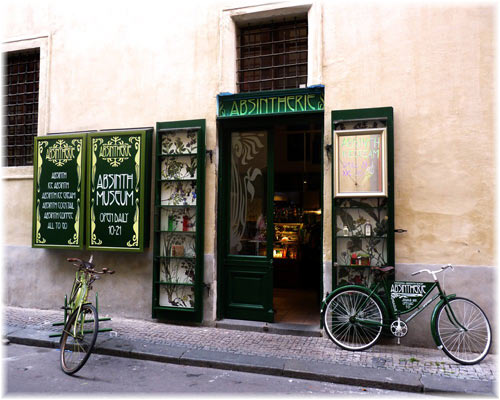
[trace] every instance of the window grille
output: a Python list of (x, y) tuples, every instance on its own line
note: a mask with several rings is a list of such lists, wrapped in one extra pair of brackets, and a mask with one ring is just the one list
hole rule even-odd
[(4, 54), (3, 89), (4, 104), (3, 141), (3, 152), (2, 157), (4, 166), (16, 166), (33, 165), (33, 138), (37, 136), (38, 114), (39, 75), (40, 63), (40, 51), (37, 49), (33, 51), (21, 52), (15, 52)]
[(238, 88), (239, 92), (258, 91), (297, 88), (307, 84), (308, 27), (306, 18), (292, 21), (266, 24), (257, 26), (240, 27), (237, 42)]

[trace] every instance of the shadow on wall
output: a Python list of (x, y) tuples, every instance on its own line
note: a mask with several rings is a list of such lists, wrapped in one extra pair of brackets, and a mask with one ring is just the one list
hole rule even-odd
[[(459, 297), (464, 297), (470, 299), (481, 307), (486, 314), (490, 322), (491, 327), (494, 337), (496, 330), (496, 306), (494, 301), (496, 286), (496, 270), (494, 267), (476, 266), (454, 266), (454, 270), (449, 269), (442, 273), (437, 274), (441, 286), (447, 294), (455, 294)], [(436, 345), (432, 337), (430, 324), (432, 312), (438, 301), (437, 299), (424, 311), (408, 323), (408, 334), (400, 340), (402, 345), (436, 348)], [(396, 264), (396, 280), (401, 281), (434, 281), (431, 275), (424, 273), (411, 277), (411, 273), (423, 269), (429, 269), (432, 271), (440, 269), (441, 265), (417, 264)], [(493, 341), (490, 353), (496, 353), (495, 339)], [(412, 314), (403, 315), (403, 321)], [(398, 342), (394, 339), (394, 344)]]
[[(33, 249), (27, 246), (4, 246), (4, 267), (3, 284), (5, 304), (19, 307), (58, 310), (63, 305), (65, 294), (69, 294), (76, 270), (66, 259), (72, 257), (88, 260), (91, 252), (87, 251), (69, 250)], [(110, 252), (93, 252), (95, 265), (100, 268), (104, 266), (117, 272), (113, 275), (107, 276), (95, 282), (89, 299), (95, 301), (95, 291), (99, 294), (99, 312), (113, 316), (146, 319), (151, 318), (152, 302), (152, 251), (147, 251), (143, 253), (131, 255), (126, 253)]]

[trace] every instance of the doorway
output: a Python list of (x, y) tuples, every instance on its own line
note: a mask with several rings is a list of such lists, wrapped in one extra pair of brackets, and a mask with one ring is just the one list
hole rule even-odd
[(220, 146), (218, 244), (218, 270), (219, 276), (218, 319), (226, 318), (283, 323), (314, 325), (319, 324), (319, 306), (322, 294), (322, 259), (323, 137), (323, 112), (306, 115), (297, 115), (282, 117), (266, 117), (219, 121)]
[(299, 123), (286, 123), (274, 125), (274, 174), (273, 219), (275, 236), (273, 250), (273, 295), (274, 321), (280, 323), (288, 323), (314, 325), (319, 322), (319, 309), (318, 304), (321, 297), (322, 249), (322, 169), (321, 156), (323, 128), (322, 123), (312, 120)]

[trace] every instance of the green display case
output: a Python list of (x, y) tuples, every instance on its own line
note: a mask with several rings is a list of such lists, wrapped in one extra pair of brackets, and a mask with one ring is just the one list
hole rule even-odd
[[(380, 275), (372, 267), (395, 266), (394, 219), (394, 182), (393, 109), (390, 107), (380, 108), (332, 111), (333, 171), (332, 175), (333, 197), (332, 201), (333, 215), (333, 255), (334, 259), (333, 288), (349, 284), (371, 286)], [(394, 279), (393, 269), (389, 278)]]
[(155, 194), (155, 215), (152, 316), (156, 318), (202, 322), (203, 282), (205, 163), (205, 120), (191, 120), (189, 121), (165, 122), (157, 123)]

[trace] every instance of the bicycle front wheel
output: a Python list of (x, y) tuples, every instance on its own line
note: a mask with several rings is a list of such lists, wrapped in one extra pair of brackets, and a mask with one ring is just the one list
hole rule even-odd
[(90, 304), (86, 304), (81, 307), (80, 312), (77, 310), (71, 314), (64, 328), (60, 344), (60, 362), (62, 370), (67, 374), (71, 375), (81, 369), (88, 359), (95, 344), (98, 332), (98, 316), (95, 307)]
[(479, 306), (470, 300), (457, 297), (448, 301), (448, 304), (442, 304), (437, 312), (437, 317), (434, 324), (434, 328), (442, 345), (442, 350), (453, 360), (461, 364), (469, 365), (478, 363), (486, 356), (489, 351), (491, 344), (491, 328), (488, 320), (485, 314)]
[(359, 350), (364, 350), (375, 344), (381, 335), (383, 319), (381, 308), (377, 301), (364, 292), (354, 289), (340, 292), (336, 295), (328, 302), (323, 318), (325, 329), (331, 340), (343, 349), (358, 351)]

